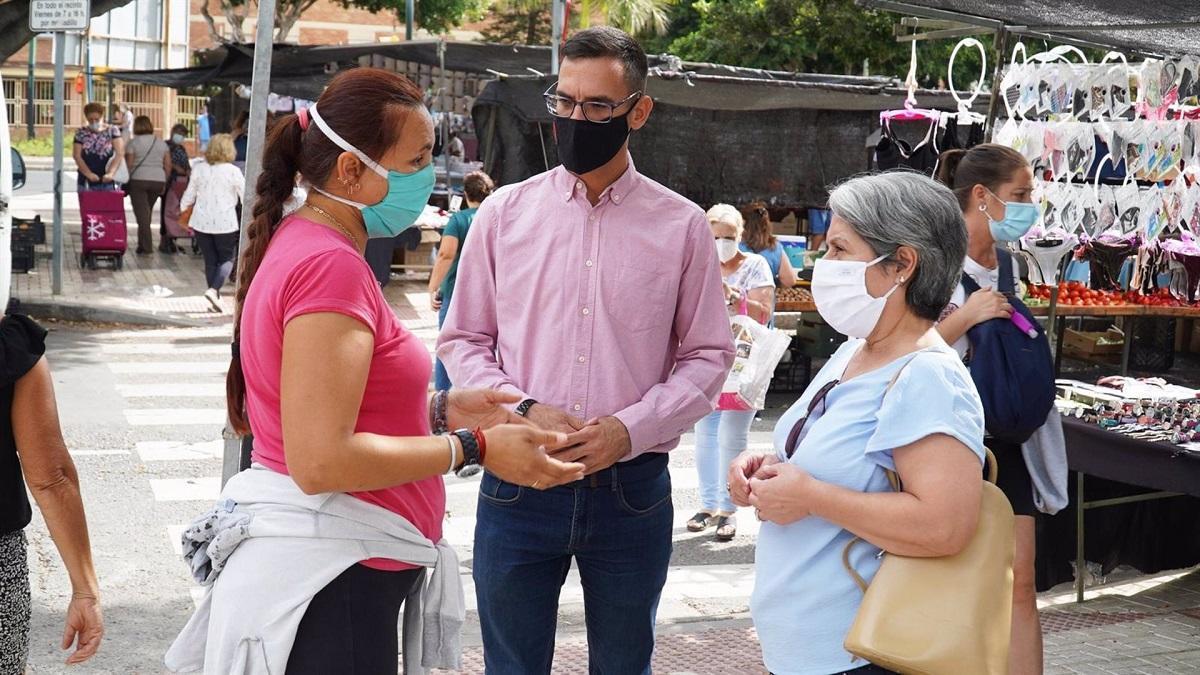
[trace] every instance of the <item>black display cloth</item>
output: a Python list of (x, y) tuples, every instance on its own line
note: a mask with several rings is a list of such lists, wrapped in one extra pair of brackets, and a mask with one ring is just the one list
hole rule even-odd
[(1087, 510), (1085, 514), (1085, 559), (1100, 564), (1104, 575), (1123, 564), (1147, 574), (1200, 565), (1200, 454), (1184, 451), (1175, 446), (1132, 439), (1077, 420), (1063, 420), (1069, 465), (1071, 504), (1059, 514), (1039, 519), (1037, 551), (1037, 586), (1040, 591), (1074, 579), (1072, 566), (1076, 553), (1076, 471), (1084, 472), (1085, 498), (1088, 502), (1140, 494), (1157, 490), (1185, 493), (1185, 496)]
[[(1082, 41), (1155, 55), (1200, 54), (1200, 17), (1195, 0), (1158, 0), (1154, 2), (1135, 2), (1128, 0), (1014, 0), (1006, 2), (986, 0), (858, 0), (861, 5), (932, 18), (965, 20), (959, 17), (974, 18), (971, 22), (993, 28), (995, 23), (1024, 29), (1053, 38)], [(935, 12), (952, 12), (948, 15), (928, 13)]]

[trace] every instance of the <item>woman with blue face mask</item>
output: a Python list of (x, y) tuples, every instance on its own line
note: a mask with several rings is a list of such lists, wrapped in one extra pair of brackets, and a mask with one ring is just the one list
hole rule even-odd
[[(942, 154), (939, 163), (938, 179), (953, 190), (959, 202), (968, 231), (968, 250), (963, 269), (980, 289), (968, 295), (962, 283), (958, 285), (938, 327), (940, 334), (966, 359), (971, 347), (966, 331), (991, 319), (1009, 319), (1014, 312), (1004, 295), (998, 292), (1001, 270), (997, 249), (1024, 236), (1039, 219), (1039, 209), (1032, 201), (1034, 173), (1027, 160), (1012, 148), (994, 144), (980, 144), (968, 150), (951, 150)], [(1013, 627), (1010, 649), (1010, 673), (1042, 673), (1042, 636), (1036, 601), (1035, 572), (1035, 540), (1037, 508), (1033, 496), (1033, 484), (1020, 445), (989, 439), (988, 443), (1001, 467), (997, 485), (1009, 499), (1016, 515), (1015, 537)], [(1016, 263), (1013, 259), (1011, 273), (1014, 280), (1019, 279)]]
[[(240, 264), (232, 361), (227, 380), (230, 422), (239, 433), (253, 432), (253, 466), (227, 482), (219, 512), (194, 527), (196, 546), (218, 556), (205, 537), (231, 535), (240, 543), (166, 659), (173, 670), (225, 672), (244, 668), (282, 673), (397, 672), (399, 610), (419, 598), (421, 607), (406, 608), (405, 616), (425, 616), (425, 666), (456, 669), (458, 635), (464, 612), (456, 559), (442, 538), (446, 499), (442, 475), (456, 470), (463, 477), (484, 468), (514, 483), (546, 487), (581, 479), (583, 466), (550, 459), (543, 448), (561, 443), (566, 437), (524, 424), (509, 410), (521, 397), (490, 390), (465, 389), (429, 396), (432, 359), (423, 342), (399, 323), (363, 256), (369, 237), (393, 237), (415, 224), (433, 190), (433, 125), (417, 85), (391, 71), (358, 67), (335, 76), (314, 106), (278, 120), (268, 132), (246, 246)], [(306, 202), (287, 216), (282, 213), (299, 175), (308, 187)], [(421, 658), (419, 631), (406, 630), (405, 659)], [(252, 512), (259, 527), (241, 532), (234, 521)], [(426, 588), (424, 568), (433, 568)], [(244, 643), (257, 644), (246, 657)]]

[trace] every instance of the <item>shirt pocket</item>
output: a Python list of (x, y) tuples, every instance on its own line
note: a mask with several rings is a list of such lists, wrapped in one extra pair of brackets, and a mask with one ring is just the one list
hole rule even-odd
[(603, 275), (602, 286), (607, 313), (614, 319), (616, 328), (623, 328), (633, 332), (644, 332), (663, 325), (670, 326), (674, 316), (664, 316), (664, 311), (668, 304), (668, 280), (665, 275), (658, 271), (643, 269), (627, 263), (621, 263), (616, 269)]

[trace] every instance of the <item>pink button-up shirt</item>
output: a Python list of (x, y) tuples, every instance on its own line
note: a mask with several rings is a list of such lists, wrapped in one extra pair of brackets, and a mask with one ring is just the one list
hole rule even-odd
[(521, 394), (585, 420), (614, 414), (629, 430), (633, 457), (649, 451), (668, 452), (694, 423), (712, 411), (735, 355), (712, 233), (703, 211), (688, 200), (636, 172), (631, 162), (629, 169), (591, 205), (582, 182), (560, 167), (494, 193), (480, 208), (462, 250), (455, 293), (439, 339), (438, 353), (456, 386), (492, 388)]

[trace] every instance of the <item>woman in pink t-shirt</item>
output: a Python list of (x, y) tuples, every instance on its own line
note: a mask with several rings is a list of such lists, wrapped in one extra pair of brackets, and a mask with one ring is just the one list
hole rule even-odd
[[(433, 123), (422, 105), (422, 92), (407, 79), (388, 71), (359, 67), (336, 76), (313, 108), (280, 120), (269, 132), (248, 241), (240, 267), (234, 357), (229, 374), (229, 416), (238, 432), (254, 434), (253, 461), (291, 477), (306, 494), (342, 492), (387, 509), (410, 522), (433, 542), (440, 540), (446, 500), (441, 474), (477, 463), (507, 481), (543, 489), (582, 478), (583, 467), (548, 458), (544, 446), (561, 443), (564, 436), (531, 427), (504, 407), (518, 399), (498, 392), (470, 390), (428, 397), (431, 358), (419, 339), (399, 324), (362, 256), (369, 236), (394, 236), (413, 224), (433, 189)], [(347, 570), (311, 599), (292, 648), (286, 673), (395, 672), (397, 667), (397, 621), (400, 605), (419, 575), (414, 567), (395, 560), (365, 560)], [(306, 204), (291, 216), (281, 217), (298, 173), (312, 186)], [(264, 583), (270, 583), (272, 570), (263, 569)]]

